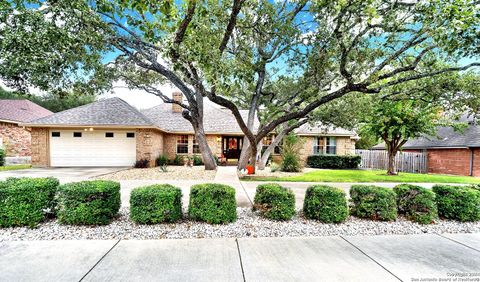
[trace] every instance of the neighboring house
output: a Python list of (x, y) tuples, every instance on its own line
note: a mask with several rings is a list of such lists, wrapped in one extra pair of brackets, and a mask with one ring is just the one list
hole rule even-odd
[[(451, 127), (437, 127), (437, 136), (427, 136), (410, 140), (403, 146), (403, 151), (408, 152), (427, 152), (427, 167), (428, 173), (446, 174), (470, 176), (480, 176), (480, 126), (473, 124), (471, 118), (464, 117), (459, 121), (468, 123), (468, 128), (462, 131), (456, 131)], [(384, 149), (384, 143), (373, 147), (373, 149)]]
[(0, 147), (6, 148), (6, 157), (18, 157), (22, 158), (31, 156), (31, 138), (30, 131), (19, 124), (54, 114), (52, 112), (28, 100), (0, 100)]
[[(150, 165), (154, 164), (156, 157), (162, 154), (172, 159), (177, 155), (187, 155), (200, 154), (198, 143), (196, 142), (193, 129), (190, 123), (182, 117), (182, 108), (175, 104), (163, 104), (143, 111), (139, 111), (119, 98), (110, 98), (61, 112), (23, 124), (31, 128), (33, 143), (32, 163), (36, 166), (131, 166), (136, 160), (145, 159), (150, 160)], [(225, 157), (231, 160), (238, 160), (243, 142), (243, 135), (233, 115), (227, 110), (205, 105), (204, 113), (204, 126), (208, 144), (215, 155)], [(355, 133), (340, 130), (326, 131), (319, 128), (302, 127), (297, 132), (307, 140), (302, 155), (303, 159), (315, 152), (345, 154), (354, 153)], [(179, 100), (183, 98), (181, 93), (173, 93), (173, 98)], [(246, 120), (247, 111), (240, 111)]]

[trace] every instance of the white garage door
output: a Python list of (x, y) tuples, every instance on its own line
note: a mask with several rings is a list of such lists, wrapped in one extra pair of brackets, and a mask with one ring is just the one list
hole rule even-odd
[(134, 131), (110, 131), (96, 130), (92, 131), (74, 130), (50, 130), (50, 165), (58, 167), (83, 166), (132, 166), (136, 159), (136, 144)]

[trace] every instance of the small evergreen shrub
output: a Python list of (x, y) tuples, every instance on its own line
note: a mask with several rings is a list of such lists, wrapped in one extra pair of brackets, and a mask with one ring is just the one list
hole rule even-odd
[(290, 189), (283, 187), (278, 184), (272, 184), (264, 184), (257, 186), (255, 195), (254, 200), (254, 210), (259, 210), (264, 217), (275, 220), (288, 220), (292, 218), (295, 214), (295, 195)]
[(390, 221), (395, 220), (397, 216), (396, 193), (391, 189), (369, 185), (352, 185), (350, 190), (351, 204), (351, 214), (360, 218), (366, 218), (375, 220)]
[(141, 224), (153, 224), (165, 222), (175, 222), (182, 218), (182, 203), (181, 199), (182, 195), (181, 189), (168, 184), (164, 184), (162, 185), (154, 185), (136, 188), (131, 192), (130, 201), (130, 218), (135, 222)]
[(394, 187), (393, 189), (397, 196), (397, 206), (399, 214), (403, 214), (410, 220), (423, 224), (429, 224), (434, 222), (438, 215), (435, 197), (435, 193), (428, 189), (419, 186), (407, 184), (401, 184)]
[(219, 184), (199, 184), (191, 187), (188, 214), (191, 219), (216, 224), (234, 222), (237, 218), (236, 210), (235, 189), (227, 185)]
[(5, 150), (1, 148), (0, 149), (0, 166), (4, 166), (5, 164)]
[(168, 164), (168, 160), (167, 156), (163, 155), (159, 155), (156, 160), (156, 166), (164, 166)]
[(184, 165), (185, 161), (184, 163), (184, 157), (179, 155), (175, 155), (175, 158), (172, 160), (170, 160), (170, 164), (173, 165), (179, 166)]
[(464, 222), (469, 221), (475, 221), (480, 220), (480, 191), (467, 186), (435, 185), (432, 190), (436, 195), (436, 199), (439, 217), (456, 220)]
[(134, 164), (134, 168), (148, 168), (149, 166), (149, 160), (147, 159), (139, 159), (141, 160), (137, 160)]
[(303, 146), (302, 139), (298, 136), (294, 134), (290, 134), (284, 138), (281, 156), (282, 156), (282, 161), (280, 166), (282, 171), (287, 172), (298, 172), (302, 170), (302, 166), (300, 158), (300, 152)]
[(5, 181), (0, 182), (0, 227), (4, 227), (25, 226), (34, 227), (44, 220), (50, 215), (54, 215), (55, 199), (55, 193), (59, 184), (58, 180), (54, 178), (9, 178)]
[(58, 210), (57, 214), (59, 222), (63, 224), (78, 225), (102, 225), (109, 224), (117, 214), (119, 210), (121, 202), (120, 193), (120, 185), (118, 182), (103, 180), (94, 180), (92, 181), (85, 181), (66, 184), (59, 186), (57, 194)]
[(193, 155), (193, 165), (196, 166), (200, 166), (204, 164), (201, 156), (197, 155)]
[(345, 221), (348, 216), (348, 206), (346, 196), (344, 191), (334, 187), (322, 185), (315, 185), (309, 187), (306, 192), (304, 201), (303, 210), (304, 216), (309, 219), (318, 220), (325, 223), (339, 223)]
[(361, 156), (357, 155), (312, 155), (307, 157), (307, 165), (312, 168), (333, 169), (357, 169), (361, 162)]

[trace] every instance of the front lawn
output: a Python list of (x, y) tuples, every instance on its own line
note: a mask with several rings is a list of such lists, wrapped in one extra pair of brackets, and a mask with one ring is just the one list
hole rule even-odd
[(21, 164), (17, 165), (14, 165), (0, 166), (0, 171), (6, 171), (13, 170), (26, 169), (31, 168), (31, 165), (29, 164)]
[(480, 178), (476, 177), (429, 174), (399, 173), (397, 176), (390, 176), (386, 175), (386, 171), (380, 170), (315, 170), (300, 175), (285, 177), (259, 176), (249, 176), (241, 179), (243, 180), (252, 181), (277, 181), (300, 182), (413, 182), (436, 183), (480, 183)]

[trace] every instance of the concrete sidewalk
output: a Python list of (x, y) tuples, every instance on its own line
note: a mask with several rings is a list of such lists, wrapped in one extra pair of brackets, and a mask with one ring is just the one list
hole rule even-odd
[(26, 241), (0, 242), (0, 280), (5, 281), (265, 281), (415, 281), (412, 279), (434, 279), (458, 277), (480, 278), (480, 234), (448, 234), (440, 235), (430, 234), (428, 235), (405, 235), (299, 238), (268, 238), (167, 240), (143, 241), (130, 240), (110, 241)]

